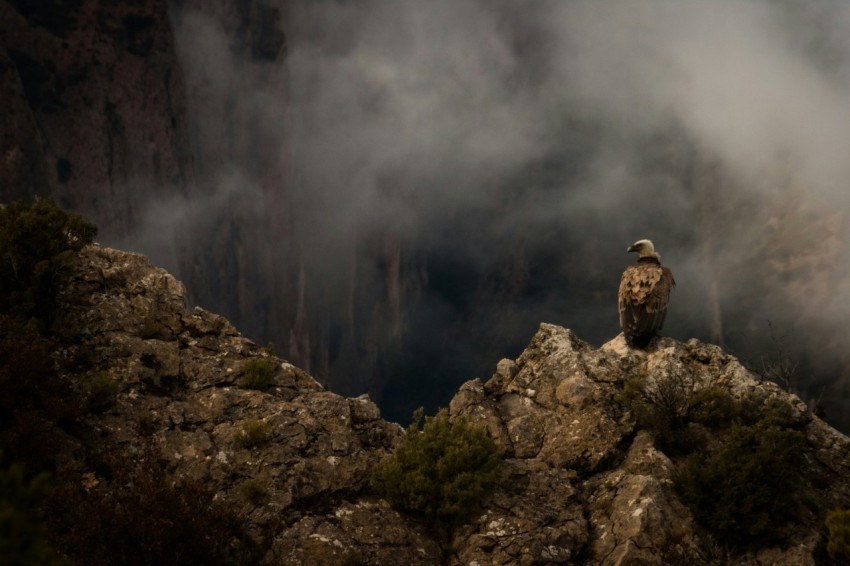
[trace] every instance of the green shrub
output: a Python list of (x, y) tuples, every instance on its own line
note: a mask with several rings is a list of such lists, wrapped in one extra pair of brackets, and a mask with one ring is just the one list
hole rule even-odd
[(0, 383), (3, 393), (0, 397), (0, 425), (4, 424), (6, 420), (22, 410), (30, 410), (42, 412), (51, 420), (63, 420), (69, 412), (74, 413), (75, 407), (68, 406), (73, 400), (70, 382), (63, 379), (57, 372), (52, 353), (58, 347), (56, 342), (45, 338), (32, 326), (21, 327), (16, 321), (0, 314)]
[(240, 487), (240, 490), (245, 498), (249, 501), (255, 504), (259, 504), (268, 494), (268, 490), (264, 481), (258, 478), (254, 478), (245, 481)]
[(76, 215), (62, 211), (51, 199), (39, 199), (30, 204), (19, 201), (0, 207), (0, 311), (25, 319), (32, 318), (48, 329), (56, 307), (56, 297), (61, 279), (71, 266), (76, 253), (92, 241), (97, 231), (96, 227)]
[(691, 422), (698, 423), (712, 429), (719, 429), (730, 425), (739, 415), (739, 406), (727, 390), (717, 386), (713, 386), (695, 391), (688, 400), (687, 413)]
[(650, 429), (658, 427), (671, 428), (680, 428), (686, 421), (690, 397), (693, 389), (692, 384), (680, 376), (672, 375), (662, 379), (649, 380), (647, 376), (641, 375), (627, 380), (620, 394), (620, 399), (632, 412), (638, 423)]
[(97, 413), (101, 413), (115, 405), (117, 395), (120, 391), (120, 385), (114, 380), (104, 373), (96, 373), (85, 382), (87, 405), (90, 412)]
[(694, 398), (693, 384), (679, 376), (672, 376), (658, 380), (649, 380), (644, 375), (627, 380), (619, 396), (620, 401), (629, 409), (639, 428), (650, 431), (660, 449), (671, 456), (689, 452), (702, 446), (702, 439), (694, 429), (690, 428), (692, 403)]
[(81, 488), (79, 478), (68, 478), (52, 492), (46, 517), (52, 530), (54, 546), (72, 559), (76, 563), (96, 566), (117, 564), (147, 566), (154, 564), (257, 564), (262, 556), (244, 529), (245, 519), (239, 515), (233, 504), (215, 497), (215, 492), (204, 481), (187, 478), (177, 480), (167, 473), (159, 452), (153, 444), (148, 444), (137, 459), (131, 460), (114, 452), (103, 453), (95, 467), (104, 478), (100, 485), (89, 490)]
[(835, 509), (828, 514), (826, 520), (826, 525), (828, 532), (828, 538), (827, 549), (831, 558), (837, 562), (842, 563), (850, 563), (850, 509)]
[[(766, 415), (766, 409), (760, 406), (761, 400), (741, 402), (735, 400), (727, 389), (717, 386), (711, 386), (698, 389), (689, 378), (673, 375), (659, 380), (649, 380), (644, 375), (627, 380), (617, 398), (632, 414), (639, 428), (650, 431), (658, 447), (670, 457), (684, 456), (694, 451), (704, 449), (709, 439), (711, 431), (717, 431), (727, 428), (734, 422), (741, 420), (751, 424)], [(790, 409), (783, 402), (781, 410)]]
[(397, 509), (421, 515), (442, 537), (447, 537), (453, 529), (467, 519), (481, 499), (493, 487), (501, 460), (500, 450), (483, 428), (469, 424), (464, 418), (457, 418), (453, 423), (445, 410), (424, 419), (424, 427), (420, 428), (424, 414), (420, 409), (414, 416), (414, 421), (406, 431), (404, 439), (391, 456), (376, 468), (373, 475), (373, 487)]
[(265, 390), (275, 385), (275, 377), (279, 369), (276, 360), (272, 358), (255, 358), (246, 362), (242, 369), (242, 373), (237, 384), (242, 388), (260, 390)]
[(234, 442), (238, 445), (247, 448), (255, 447), (264, 443), (269, 439), (271, 432), (271, 427), (268, 422), (258, 419), (247, 419), (234, 436)]
[(738, 401), (725, 389), (720, 387), (697, 388), (689, 378), (674, 375), (661, 380), (650, 380), (642, 376), (626, 381), (618, 399), (630, 410), (638, 426), (651, 432), (659, 448), (677, 461), (674, 482), (680, 498), (690, 508), (698, 522), (725, 543), (741, 547), (781, 537), (782, 528), (795, 518), (804, 500), (801, 486), (804, 482), (798, 471), (803, 461), (804, 435), (795, 429), (796, 423), (791, 405), (779, 399), (754, 396)]
[(692, 511), (696, 519), (720, 540), (739, 546), (775, 540), (781, 535), (782, 527), (795, 518), (799, 505), (799, 486), (803, 483), (798, 471), (803, 459), (804, 436), (800, 432), (779, 424), (777, 408), (767, 407), (755, 424), (735, 423), (719, 435), (719, 440), (711, 451), (692, 453), (681, 462), (674, 475), (674, 484), (681, 499)]
[(765, 400), (757, 396), (752, 396), (741, 401), (739, 404), (740, 421), (746, 424), (753, 425), (758, 425), (762, 427), (777, 427), (782, 429), (793, 428), (795, 425), (792, 406), (784, 401), (775, 397)]
[(71, 382), (58, 374), (53, 354), (59, 346), (55, 336), (48, 336), (54, 321), (60, 320), (57, 297), (60, 285), (72, 266), (76, 253), (93, 239), (97, 228), (75, 215), (64, 212), (51, 200), (37, 200), (30, 204), (19, 202), (0, 206), (0, 391), (0, 444), (26, 464), (28, 470), (45, 470), (55, 458), (56, 444), (61, 441), (55, 425), (63, 426), (72, 423), (82, 414), (83, 402), (71, 386)]
[(20, 327), (20, 322), (0, 314), (0, 405), (0, 445), (5, 450), (0, 460), (0, 466), (9, 465), (11, 457), (24, 464), (27, 470), (36, 473), (43, 471), (51, 471), (55, 464), (57, 452), (65, 441), (65, 430), (71, 430), (83, 413), (84, 401), (73, 387), (71, 381), (58, 373), (52, 354), (57, 346), (55, 341), (46, 339), (31, 325)]
[(19, 464), (14, 464), (8, 468), (0, 471), (0, 564), (13, 565), (43, 565), (62, 564), (48, 543), (39, 508), (41, 507), (46, 494), (46, 476), (42, 475), (28, 481), (25, 477), (23, 466)]

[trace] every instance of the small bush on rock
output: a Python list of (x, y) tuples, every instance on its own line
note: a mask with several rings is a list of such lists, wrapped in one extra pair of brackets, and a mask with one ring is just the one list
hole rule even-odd
[(248, 361), (243, 367), (241, 376), (238, 382), (239, 386), (246, 389), (265, 390), (275, 385), (275, 377), (279, 366), (273, 358), (256, 358)]
[(739, 409), (738, 405), (727, 390), (716, 386), (698, 390), (691, 395), (688, 401), (688, 413), (691, 421), (713, 429), (723, 428), (731, 424), (739, 416)]
[(850, 509), (835, 509), (828, 514), (826, 520), (826, 524), (828, 531), (828, 537), (827, 550), (831, 558), (837, 562), (846, 564), (850, 562)]
[(709, 451), (690, 454), (679, 465), (673, 480), (681, 498), (690, 508), (699, 522), (720, 539), (737, 546), (776, 540), (781, 534), (781, 529), (796, 517), (799, 506), (799, 487), (802, 482), (798, 471), (802, 463), (805, 439), (802, 433), (791, 428), (790, 411), (774, 403), (768, 403), (750, 423), (737, 422), (718, 435), (718, 440)]
[(696, 429), (689, 427), (690, 423), (694, 421), (694, 412), (697, 408), (697, 395), (691, 382), (679, 376), (672, 376), (659, 380), (649, 380), (644, 375), (627, 380), (619, 396), (622, 403), (632, 414), (639, 427), (651, 432), (659, 448), (670, 456), (686, 453), (701, 446), (703, 439)]
[(406, 431), (403, 442), (397, 447), (393, 455), (376, 468), (373, 477), (373, 487), (398, 510), (420, 514), (442, 537), (447, 537), (453, 529), (467, 519), (481, 499), (493, 487), (501, 460), (500, 450), (483, 428), (472, 425), (462, 418), (451, 421), (446, 410), (439, 411), (436, 416), (424, 418), (421, 409), (414, 414), (414, 421)]
[(41, 509), (47, 490), (47, 475), (41, 475), (28, 481), (25, 477), (23, 466), (19, 464), (14, 464), (8, 468), (0, 471), (0, 564), (37, 565), (58, 565), (63, 563), (48, 543), (46, 532), (43, 526)]
[(626, 382), (618, 400), (632, 413), (638, 427), (651, 432), (658, 447), (677, 461), (674, 483), (681, 500), (690, 508), (698, 522), (719, 539), (734, 546), (756, 545), (777, 540), (786, 525), (798, 517), (803, 499), (801, 468), (805, 443), (804, 435), (798, 431), (791, 405), (779, 399), (754, 396), (737, 400), (724, 388), (715, 386), (699, 388), (686, 376), (671, 375), (659, 380), (640, 375)]
[(87, 405), (90, 412), (97, 413), (101, 413), (115, 405), (117, 396), (120, 391), (120, 384), (104, 373), (96, 373), (85, 382)]
[(234, 440), (236, 444), (246, 448), (254, 447), (262, 444), (269, 439), (271, 431), (271, 427), (268, 422), (258, 419), (248, 419), (235, 435)]
[(55, 312), (57, 290), (62, 277), (71, 265), (76, 253), (92, 241), (97, 231), (96, 227), (74, 214), (63, 211), (50, 199), (40, 199), (30, 204), (19, 201), (0, 207), (0, 263), (0, 310), (27, 319), (32, 317), (47, 328)]

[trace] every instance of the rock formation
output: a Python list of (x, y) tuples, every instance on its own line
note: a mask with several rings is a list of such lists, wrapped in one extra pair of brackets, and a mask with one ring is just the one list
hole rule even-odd
[[(359, 495), (367, 484), (372, 465), (387, 454), (401, 435), (401, 427), (381, 420), (378, 407), (365, 396), (347, 399), (326, 390), (309, 375), (272, 355), (239, 334), (226, 319), (199, 308), (185, 312), (185, 287), (164, 270), (152, 266), (143, 256), (94, 245), (81, 253), (78, 271), (63, 293), (68, 305), (68, 320), (85, 338), (79, 348), (90, 348), (98, 361), (97, 370), (120, 384), (115, 406), (90, 421), (99, 438), (100, 447), (126, 454), (140, 454), (147, 436), (153, 437), (175, 478), (188, 477), (212, 483), (223, 499), (237, 502), (255, 532), (265, 532), (270, 521), (282, 523), (270, 551), (272, 563), (322, 563), (319, 559), (353, 549), (381, 560), (410, 554), (411, 563), (434, 563), (440, 550), (411, 522), (406, 522), (384, 502)], [(250, 360), (274, 359), (275, 384), (264, 392), (237, 386)], [(239, 441), (246, 428), (259, 421), (268, 424), (267, 437), (253, 445)], [(78, 469), (96, 484), (107, 483), (88, 469)], [(247, 494), (251, 486), (260, 484), (261, 500)], [(418, 549), (427, 549), (423, 562)]]
[[(621, 335), (597, 350), (577, 338), (572, 332), (557, 326), (544, 324), (517, 361), (503, 360), (492, 378), (484, 384), (477, 380), (465, 384), (451, 402), (451, 412), (484, 424), (506, 449), (507, 464), (504, 478), (484, 513), (458, 537), (461, 562), (498, 563), (680, 564), (711, 564), (720, 561), (707, 549), (689, 510), (678, 499), (672, 489), (673, 462), (655, 446), (651, 434), (636, 428), (629, 416), (610, 410), (618, 389), (630, 375), (647, 371), (659, 381), (675, 375), (700, 388), (719, 384), (737, 397), (760, 393), (765, 399), (777, 397), (791, 403), (805, 431), (812, 466), (829, 479), (825, 500), (845, 503), (850, 495), (848, 439), (817, 418), (809, 415), (803, 402), (770, 383), (758, 381), (732, 357), (716, 347), (693, 340), (683, 344), (664, 337), (647, 355), (629, 349)], [(744, 564), (815, 564), (812, 555), (820, 538), (816, 529), (804, 532), (781, 548), (770, 548), (741, 557)]]
[[(369, 489), (370, 470), (402, 439), (402, 428), (381, 418), (377, 407), (367, 396), (346, 398), (326, 390), (309, 375), (246, 339), (226, 319), (199, 308), (186, 312), (183, 284), (141, 256), (94, 245), (82, 251), (76, 271), (63, 292), (68, 324), (80, 333), (80, 348), (92, 352), (97, 371), (120, 384), (115, 403), (103, 413), (87, 417), (95, 447), (134, 457), (151, 440), (174, 478), (198, 478), (239, 509), (253, 534), (270, 537), (264, 562), (271, 564), (523, 564), (719, 564), (727, 556), (706, 535), (672, 488), (673, 462), (616, 400), (625, 380), (640, 373), (662, 380), (673, 376), (698, 388), (720, 386), (737, 398), (756, 394), (762, 399), (778, 398), (791, 405), (796, 426), (805, 434), (807, 467), (819, 477), (814, 492), (823, 508), (794, 529), (783, 544), (741, 551), (736, 557), (743, 564), (812, 564), (824, 537), (821, 515), (831, 508), (850, 505), (850, 440), (810, 414), (800, 400), (771, 383), (759, 381), (720, 348), (693, 340), (682, 343), (664, 337), (645, 353), (627, 349), (621, 336), (595, 350), (564, 328), (544, 323), (518, 359), (500, 361), (491, 379), (468, 381), (450, 403), (449, 413), (482, 425), (504, 450), (504, 461), (496, 487), (470, 522), (456, 531), (448, 556), (419, 520), (395, 511)], [(59, 456), (89, 484), (106, 492), (123, 489), (87, 466), (73, 446)], [(273, 384), (263, 391), (245, 388), (243, 378), (257, 360), (271, 361)], [(250, 427), (262, 423), (263, 437), (253, 443), (243, 441)]]

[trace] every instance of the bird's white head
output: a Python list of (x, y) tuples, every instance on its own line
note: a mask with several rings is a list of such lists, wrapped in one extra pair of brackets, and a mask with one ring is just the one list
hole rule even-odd
[(654, 257), (660, 259), (660, 255), (655, 252), (653, 242), (647, 239), (642, 239), (637, 241), (628, 248), (626, 252), (637, 252), (640, 257)]

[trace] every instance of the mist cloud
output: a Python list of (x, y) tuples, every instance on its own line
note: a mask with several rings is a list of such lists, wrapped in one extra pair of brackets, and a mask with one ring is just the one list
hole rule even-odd
[[(498, 272), (513, 252), (525, 254), (528, 264), (526, 291), (520, 305), (487, 305), (522, 327), (544, 319), (569, 326), (596, 343), (616, 335), (615, 293), (620, 271), (629, 261), (624, 248), (638, 238), (653, 238), (678, 280), (667, 330), (679, 338), (712, 338), (713, 312), (723, 312), (726, 334), (755, 332), (769, 320), (813, 324), (826, 333), (850, 313), (850, 261), (846, 241), (850, 132), (850, 5), (836, 0), (801, 3), (777, 1), (589, 1), (526, 0), (521, 2), (369, 0), (354, 2), (283, 2), (289, 53), (284, 66), (247, 64), (222, 47), (226, 42), (204, 18), (186, 19), (180, 32), (191, 87), (206, 89), (214, 100), (231, 98), (244, 112), (242, 136), (201, 149), (202, 156), (239, 156), (230, 167), (249, 168), (256, 146), (270, 147), (261, 163), (279, 165), (268, 155), (278, 153), (291, 169), (285, 201), (310, 282), (334, 293), (350, 293), (351, 270), (375, 269), (374, 281), (381, 280), (369, 240), (390, 233), (429, 274), (418, 300), (432, 313), (415, 332), (439, 334), (439, 325), (456, 324), (456, 304), (442, 294), (428, 295), (436, 273), (468, 270), (472, 277)], [(288, 100), (277, 97), (281, 79), (287, 83)]]
[[(430, 222), (446, 207), (486, 207), (507, 179), (543, 159), (578, 153), (573, 145), (587, 144), (579, 178), (567, 180), (556, 195), (544, 200), (540, 207), (569, 221), (572, 211), (607, 210), (636, 231), (650, 223), (649, 215), (662, 206), (687, 215), (691, 198), (676, 181), (664, 183), (665, 170), (646, 171), (645, 142), (672, 129), (680, 129), (684, 140), (717, 161), (742, 189), (769, 199), (778, 182), (797, 185), (827, 206), (846, 205), (849, 161), (842, 157), (850, 139), (850, 85), (846, 81), (847, 44), (823, 46), (824, 28), (846, 22), (848, 9), (839, 3), (817, 3), (815, 7), (797, 8), (773, 2), (611, 2), (450, 3), (370, 2), (346, 5), (322, 3), (294, 11), (305, 31), (294, 39), (289, 62), (292, 70), (295, 161), (313, 190), (329, 193), (328, 201), (368, 225), (399, 212), (411, 222)], [(540, 215), (533, 202), (523, 202), (513, 212)], [(817, 57), (830, 48), (834, 64), (826, 66)], [(597, 131), (569, 132), (575, 122)], [(338, 23), (325, 35), (319, 31), (329, 19)], [(819, 12), (816, 28), (811, 13)]]

